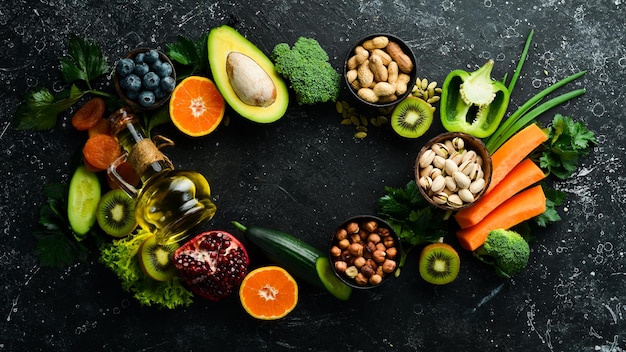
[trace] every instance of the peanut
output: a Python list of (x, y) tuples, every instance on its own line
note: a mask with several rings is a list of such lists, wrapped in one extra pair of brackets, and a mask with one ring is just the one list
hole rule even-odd
[(368, 87), (373, 83), (374, 79), (374, 75), (372, 71), (370, 70), (369, 65), (369, 60), (365, 60), (361, 65), (359, 65), (357, 72), (357, 76), (361, 86), (364, 87)]
[(383, 81), (376, 83), (372, 90), (378, 97), (388, 96), (393, 95), (396, 91), (396, 87), (393, 85), (387, 82)]
[(363, 48), (368, 49), (366, 50), (380, 49), (384, 48), (388, 45), (389, 41), (389, 39), (385, 36), (378, 36), (371, 39), (367, 40), (362, 44)]
[(357, 95), (362, 99), (366, 101), (371, 103), (375, 103), (379, 101), (379, 96), (374, 93), (373, 89), (369, 88), (362, 88), (357, 91)]
[(377, 82), (385, 82), (388, 78), (388, 74), (387, 67), (383, 64), (383, 60), (380, 56), (376, 55), (371, 55), (369, 61), (369, 67), (372, 72), (374, 76), (374, 80)]
[(394, 84), (397, 82), (399, 71), (398, 67), (397, 62), (393, 61), (391, 61), (387, 67), (388, 73), (387, 83)]
[(375, 55), (379, 56), (382, 60), (382, 61), (385, 66), (389, 65), (392, 60), (391, 56), (388, 53), (381, 49), (374, 49), (373, 51), (372, 49), (371, 55)]
[(346, 77), (349, 83), (351, 83), (356, 80), (357, 80), (358, 76), (357, 74), (357, 70), (355, 69), (351, 69), (346, 73)]
[(396, 42), (390, 41), (387, 45), (385, 49), (392, 59), (397, 62), (400, 71), (407, 74), (411, 72), (413, 68), (413, 63), (409, 57), (405, 54), (400, 46)]
[(408, 88), (408, 82), (410, 81), (410, 77), (409, 75), (404, 73), (400, 73), (398, 76), (396, 83), (396, 93), (400, 95), (404, 94), (407, 90)]

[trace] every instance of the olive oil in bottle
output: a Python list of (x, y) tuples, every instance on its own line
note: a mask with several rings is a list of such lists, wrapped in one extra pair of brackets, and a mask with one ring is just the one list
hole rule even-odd
[(174, 241), (180, 241), (187, 237), (188, 230), (210, 220), (216, 212), (216, 207), (210, 198), (210, 186), (205, 177), (196, 171), (186, 170), (175, 170), (169, 160), (159, 149), (151, 139), (145, 137), (145, 134), (135, 114), (121, 108), (110, 116), (112, 132), (117, 138), (125, 153), (125, 161), (130, 163), (141, 180), (141, 184), (138, 190), (123, 180), (115, 170), (115, 164), (109, 168), (109, 173), (120, 186), (136, 199), (136, 209), (135, 214), (139, 226), (155, 234), (159, 243), (164, 243)]

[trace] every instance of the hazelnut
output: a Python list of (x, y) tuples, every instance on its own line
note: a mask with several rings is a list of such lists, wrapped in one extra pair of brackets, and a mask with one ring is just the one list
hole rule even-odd
[[(375, 233), (372, 233), (368, 236), (367, 241), (370, 242), (377, 244), (381, 241), (381, 238), (379, 234)], [(393, 244), (393, 239), (392, 242)]]
[(378, 245), (377, 243), (375, 247), (377, 249), (375, 250), (386, 251), (387, 247), (382, 243), (378, 243)]
[(397, 248), (395, 247), (389, 247), (391, 248), (387, 248), (386, 252), (387, 254), (387, 258), (392, 259), (396, 258), (397, 254)]
[(335, 264), (335, 268), (338, 272), (343, 273), (346, 271), (347, 267), (347, 263), (343, 261), (336, 261)]
[(371, 266), (366, 264), (367, 265), (363, 265), (360, 269), (360, 271), (367, 279), (376, 273), (375, 269)]
[(350, 242), (353, 243), (357, 243), (361, 242), (361, 237), (359, 233), (355, 233), (350, 235)]
[(367, 221), (363, 226), (365, 229), (367, 231), (371, 233), (376, 231), (378, 227), (378, 223), (376, 221), (372, 220), (371, 221)]
[(381, 283), (382, 281), (382, 276), (378, 274), (373, 274), (369, 279), (369, 283), (372, 285), (377, 285)]
[(346, 268), (345, 273), (349, 278), (354, 278), (359, 274), (359, 270), (354, 266), (350, 266)]
[(361, 256), (354, 260), (354, 266), (355, 266), (360, 269), (360, 268), (366, 264), (366, 258), (365, 258)]
[(342, 228), (336, 231), (335, 238), (339, 241), (347, 238), (347, 231), (344, 229)]
[(346, 229), (347, 233), (351, 234), (358, 233), (360, 229), (359, 228), (358, 224), (356, 222), (352, 222), (346, 225)]
[(390, 273), (394, 271), (397, 265), (395, 261), (390, 259), (386, 259), (381, 266), (384, 273)]
[(376, 250), (373, 254), (373, 260), (377, 263), (382, 263), (385, 261), (386, 257), (386, 252), (382, 250)]
[(385, 247), (389, 248), (394, 247), (395, 243), (394, 239), (390, 236), (388, 236), (384, 238), (383, 243)]
[(335, 257), (339, 257), (341, 255), (342, 251), (338, 246), (332, 246), (330, 250), (331, 256)]
[(358, 273), (354, 279), (356, 284), (360, 286), (364, 286), (368, 284), (369, 280), (361, 273)]
[(347, 239), (343, 239), (338, 242), (338, 247), (341, 249), (345, 249), (349, 247), (350, 243), (351, 242)]
[(392, 233), (388, 230), (390, 229), (384, 228), (380, 228), (379, 227), (378, 232), (381, 236), (386, 237), (390, 235)]
[(350, 254), (356, 257), (364, 255), (363, 254), (363, 246), (359, 243), (352, 243), (348, 248)]

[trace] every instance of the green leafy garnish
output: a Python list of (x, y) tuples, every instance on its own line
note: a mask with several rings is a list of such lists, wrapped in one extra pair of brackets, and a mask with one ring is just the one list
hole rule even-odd
[(209, 74), (209, 64), (207, 52), (207, 45), (208, 33), (201, 36), (196, 42), (183, 36), (177, 36), (177, 42), (168, 44), (166, 46), (166, 55), (176, 64), (177, 78), (180, 80), (188, 76), (195, 74)]
[[(385, 187), (386, 195), (382, 196), (378, 201), (379, 215), (390, 224), (390, 225), (399, 236), (402, 243), (407, 246), (403, 251), (402, 257), (398, 266), (400, 269), (404, 264), (408, 253), (414, 248), (422, 244), (437, 242), (442, 237), (446, 235), (446, 213), (443, 211), (430, 205), (422, 196), (415, 181), (411, 180), (402, 188)], [(399, 275), (399, 270), (396, 275)]]
[(48, 197), (47, 201), (40, 209), (40, 216), (39, 223), (42, 227), (33, 233), (37, 241), (35, 252), (39, 259), (41, 265), (59, 268), (64, 268), (78, 261), (86, 261), (89, 252), (87, 248), (83, 243), (76, 241), (67, 219), (67, 197), (68, 185), (60, 183), (49, 183), (44, 188), (44, 193)]
[(544, 148), (538, 160), (541, 167), (547, 170), (551, 174), (562, 180), (566, 179), (572, 175), (576, 170), (578, 166), (580, 158), (586, 156), (590, 151), (591, 145), (596, 143), (594, 133), (586, 128), (583, 122), (574, 122), (573, 118), (557, 114), (548, 128), (548, 135), (549, 139), (543, 144)]
[[(72, 35), (69, 44), (68, 56), (59, 58), (61, 65), (62, 76), (66, 83), (70, 84), (69, 89), (65, 89), (56, 95), (52, 93), (46, 88), (42, 88), (26, 93), (24, 103), (19, 107), (15, 116), (16, 128), (20, 130), (33, 130), (37, 131), (51, 129), (55, 126), (58, 115), (77, 103), (84, 95), (89, 93), (109, 98), (113, 95), (92, 88), (92, 82), (102, 75), (108, 72), (109, 68), (98, 45)], [(86, 84), (86, 89), (82, 89), (77, 86), (81, 83)]]
[(100, 246), (100, 256), (99, 260), (117, 276), (121, 282), (122, 288), (127, 291), (133, 293), (134, 297), (143, 305), (154, 305), (171, 309), (181, 306), (189, 306), (192, 302), (193, 294), (183, 286), (178, 276), (164, 282), (158, 282), (146, 276), (141, 269), (137, 256), (140, 246), (148, 237), (153, 236), (150, 232), (140, 229), (137, 232), (119, 240), (115, 240), (111, 243), (106, 243)]

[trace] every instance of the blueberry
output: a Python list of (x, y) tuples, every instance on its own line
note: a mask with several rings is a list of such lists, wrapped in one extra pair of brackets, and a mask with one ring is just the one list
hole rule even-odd
[(154, 71), (162, 78), (170, 76), (172, 74), (173, 70), (172, 66), (167, 62), (162, 62), (160, 65), (155, 67)]
[(120, 60), (119, 61), (116, 68), (117, 72), (121, 77), (125, 77), (133, 72), (134, 68), (135, 68), (135, 64), (133, 60), (129, 58), (124, 58)]
[(134, 74), (129, 74), (129, 75), (123, 78), (120, 82), (120, 86), (124, 89), (128, 91), (137, 91), (141, 88), (142, 82), (141, 78)]
[(138, 97), (138, 101), (140, 105), (144, 107), (148, 107), (154, 104), (156, 100), (155, 95), (152, 91), (144, 90), (139, 93)]
[(159, 59), (159, 55), (158, 51), (154, 49), (150, 49), (150, 50), (146, 52), (144, 58), (144, 62), (150, 65), (157, 61)]
[(139, 53), (135, 56), (134, 61), (136, 64), (140, 64), (144, 63), (145, 55), (145, 53), (141, 52), (143, 53)]
[(160, 86), (154, 90), (155, 97), (159, 100), (166, 97), (167, 96), (169, 92), (164, 91)]
[(136, 64), (133, 73), (140, 77), (142, 77), (147, 73), (150, 71), (149, 66), (145, 63), (138, 63), (140, 64)]
[(160, 82), (160, 87), (164, 92), (169, 93), (173, 91), (175, 87), (176, 84), (175, 79), (170, 76), (169, 76), (162, 78)]
[(157, 88), (159, 86), (160, 80), (159, 76), (156, 73), (152, 72), (147, 72), (143, 77), (142, 81), (144, 88), (148, 89), (149, 90), (153, 90)]
[(130, 100), (136, 100), (139, 94), (139, 91), (133, 91), (128, 90), (125, 94), (126, 98), (128, 98)]

